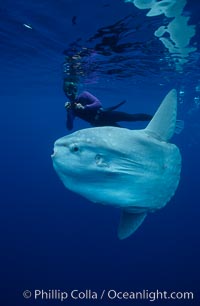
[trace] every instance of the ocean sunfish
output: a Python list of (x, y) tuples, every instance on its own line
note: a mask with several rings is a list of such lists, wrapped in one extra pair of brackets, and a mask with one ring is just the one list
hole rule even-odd
[(153, 212), (165, 206), (174, 194), (179, 183), (181, 167), (181, 156), (179, 150), (176, 145), (169, 143), (170, 138), (173, 136), (176, 126), (177, 106), (177, 94), (174, 88), (166, 96), (152, 119), (145, 129), (137, 130), (132, 130), (124, 128), (112, 127), (98, 127), (83, 129), (61, 138), (55, 142), (52, 158), (54, 168), (66, 188), (81, 195), (91, 201), (102, 204), (115, 206), (122, 209), (121, 218), (118, 231), (119, 238), (123, 239), (131, 235), (141, 224), (149, 212)]

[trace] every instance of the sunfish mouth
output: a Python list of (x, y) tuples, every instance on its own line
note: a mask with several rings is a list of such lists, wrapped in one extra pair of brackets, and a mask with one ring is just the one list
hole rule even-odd
[(54, 146), (53, 153), (51, 154), (51, 158), (54, 158), (55, 157), (57, 153), (57, 150)]

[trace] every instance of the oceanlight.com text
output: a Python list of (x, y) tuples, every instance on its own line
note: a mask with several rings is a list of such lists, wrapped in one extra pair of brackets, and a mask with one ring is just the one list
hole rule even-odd
[(194, 300), (194, 292), (188, 292), (162, 291), (158, 290), (152, 291), (146, 289), (139, 291), (120, 291), (113, 289), (99, 291), (91, 290), (92, 289), (80, 290), (76, 289), (70, 290), (51, 289), (51, 290), (36, 289), (32, 291), (28, 290), (23, 291), (23, 296), (25, 299), (42, 300), (50, 301), (55, 300), (63, 302), (68, 300), (102, 300), (106, 301), (121, 300), (146, 300), (152, 302), (160, 300)]

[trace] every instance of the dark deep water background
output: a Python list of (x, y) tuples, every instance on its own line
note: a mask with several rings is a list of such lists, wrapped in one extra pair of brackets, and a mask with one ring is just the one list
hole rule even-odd
[[(43, 301), (25, 300), (22, 295), (23, 290), (48, 289), (72, 290), (76, 288), (80, 290), (90, 289), (98, 291), (102, 289), (114, 289), (122, 291), (160, 290), (177, 291), (194, 291), (195, 301), (157, 301), (151, 304), (164, 305), (199, 305), (200, 301), (200, 233), (199, 228), (200, 206), (199, 186), (200, 154), (200, 106), (193, 100), (200, 94), (195, 88), (200, 81), (199, 66), (200, 34), (198, 14), (200, 6), (194, 1), (188, 1), (187, 10), (191, 16), (191, 22), (196, 25), (196, 34), (192, 42), (198, 47), (182, 74), (167, 66), (166, 60), (160, 70), (157, 55), (165, 59), (164, 47), (153, 35), (154, 22), (145, 16), (145, 11), (140, 11), (131, 4), (119, 0), (85, 1), (78, 0), (46, 1), (9, 0), (1, 3), (0, 50), (1, 110), (0, 114), (1, 140), (0, 160), (1, 166), (1, 211), (0, 215), (1, 249), (1, 282), (0, 305), (56, 305), (62, 303), (68, 305), (147, 305), (150, 301), (110, 301), (74, 300), (62, 302), (58, 301)], [(100, 98), (104, 104), (113, 104), (126, 98), (127, 102), (123, 109), (132, 112), (154, 112), (167, 92), (174, 87), (179, 91), (184, 88), (185, 95), (179, 104), (179, 117), (185, 121), (184, 131), (178, 136), (174, 136), (172, 141), (179, 146), (182, 154), (183, 164), (180, 184), (175, 195), (165, 208), (149, 216), (139, 230), (127, 240), (119, 241), (116, 235), (120, 211), (91, 203), (65, 189), (53, 169), (50, 156), (56, 139), (66, 134), (64, 103), (66, 99), (62, 91), (62, 65), (64, 61), (63, 51), (69, 47), (70, 43), (81, 37), (81, 44), (96, 33), (99, 28), (114, 24), (129, 14), (135, 15), (137, 27), (139, 31), (134, 40), (142, 42), (131, 58), (134, 67), (127, 66), (122, 70), (127, 72), (120, 77), (113, 72), (105, 70), (106, 58), (94, 74), (82, 78), (80, 90), (87, 89)], [(83, 122), (76, 120), (76, 129), (88, 126)], [(144, 55), (141, 50), (142, 45), (150, 50)], [(72, 24), (72, 16), (77, 16), (77, 25)], [(137, 123), (128, 127), (141, 128), (142, 124)], [(163, 16), (154, 18), (158, 24)], [(31, 25), (32, 29), (26, 28), (23, 24)]]

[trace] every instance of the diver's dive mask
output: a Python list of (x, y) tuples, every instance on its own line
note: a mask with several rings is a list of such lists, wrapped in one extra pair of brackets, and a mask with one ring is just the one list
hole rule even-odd
[(68, 97), (75, 96), (76, 96), (76, 95), (78, 91), (77, 85), (73, 82), (65, 81), (64, 80), (63, 89), (65, 93)]

